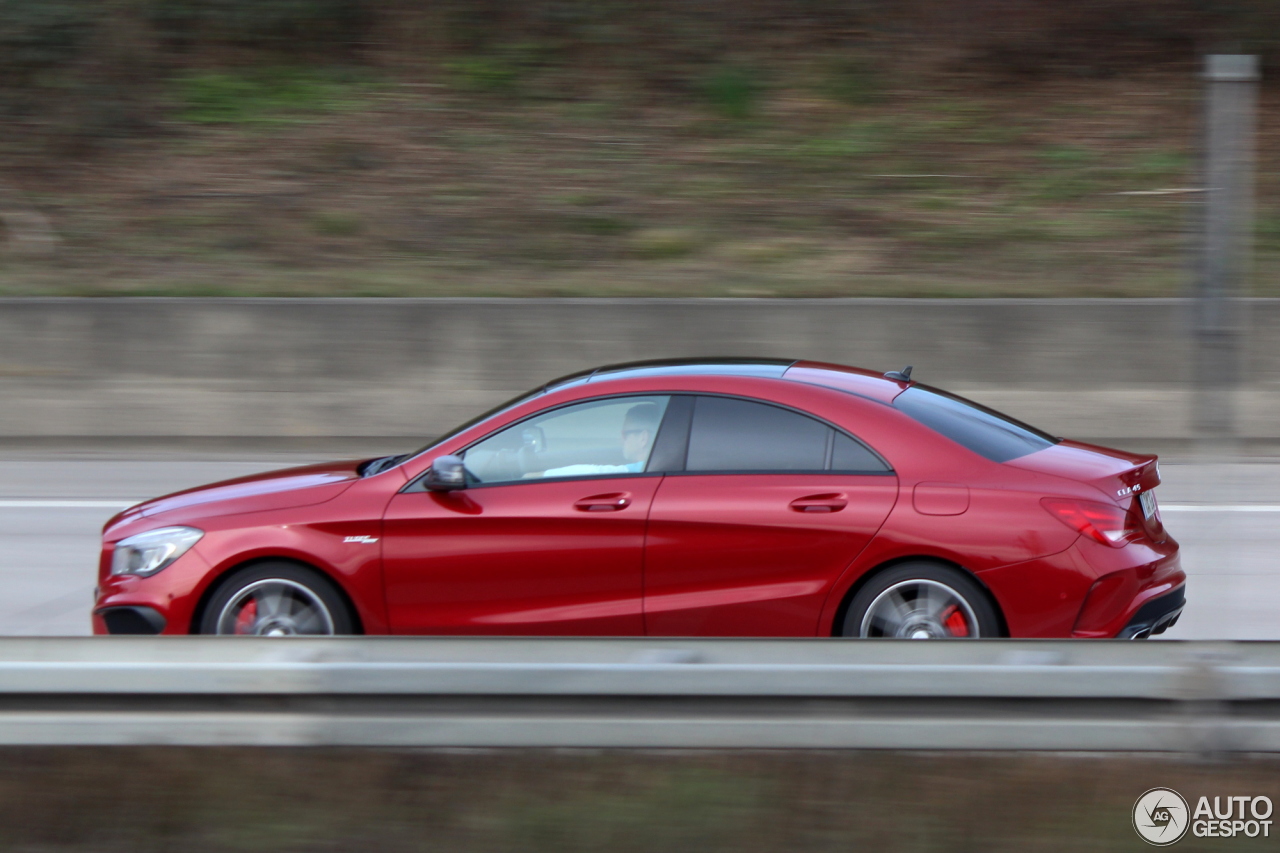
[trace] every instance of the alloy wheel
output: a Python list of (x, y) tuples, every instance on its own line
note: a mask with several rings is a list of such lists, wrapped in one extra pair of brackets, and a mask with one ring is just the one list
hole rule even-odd
[(860, 636), (866, 638), (937, 639), (974, 638), (979, 636), (978, 620), (969, 602), (956, 590), (939, 581), (924, 579), (913, 579), (899, 582), (882, 591), (868, 606), (860, 627)]
[(224, 605), (217, 619), (217, 633), (276, 637), (304, 635), (332, 635), (336, 633), (333, 618), (328, 608), (316, 593), (303, 584), (283, 578), (270, 578), (252, 582), (236, 592)]

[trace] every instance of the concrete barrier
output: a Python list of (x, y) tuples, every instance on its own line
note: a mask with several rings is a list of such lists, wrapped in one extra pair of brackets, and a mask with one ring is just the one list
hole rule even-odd
[[(787, 300), (741, 299), (125, 299), (0, 299), (0, 437), (167, 436), (251, 437), (430, 436), (534, 385), (581, 368), (636, 359), (708, 355), (753, 355), (825, 360), (884, 370), (914, 364), (917, 379), (958, 391), (1058, 434), (1097, 439), (1190, 439), (1189, 406), (1190, 349), (1188, 302), (1179, 299)], [(1280, 340), (1270, 332), (1280, 318), (1280, 300), (1247, 300), (1247, 362), (1241, 393), (1241, 435), (1265, 439), (1280, 438)]]

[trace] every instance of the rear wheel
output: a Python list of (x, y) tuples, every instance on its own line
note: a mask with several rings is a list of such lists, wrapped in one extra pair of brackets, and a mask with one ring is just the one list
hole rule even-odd
[(353, 633), (353, 620), (346, 604), (331, 582), (315, 571), (289, 563), (261, 563), (241, 570), (227, 579), (209, 601), (200, 623), (200, 634), (265, 636), (316, 636)]
[(998, 637), (1000, 633), (998, 616), (987, 596), (973, 579), (957, 569), (933, 563), (915, 562), (896, 566), (872, 578), (854, 597), (849, 606), (841, 631), (842, 636), (869, 638), (928, 639), (966, 639)]

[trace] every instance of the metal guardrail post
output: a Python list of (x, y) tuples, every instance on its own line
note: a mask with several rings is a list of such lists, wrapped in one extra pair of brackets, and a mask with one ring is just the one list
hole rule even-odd
[(1236, 393), (1242, 366), (1238, 301), (1246, 281), (1252, 240), (1254, 143), (1259, 65), (1257, 55), (1207, 55), (1205, 73), (1208, 88), (1205, 117), (1203, 177), (1204, 195), (1203, 233), (1195, 291), (1197, 298), (1194, 322), (1196, 356), (1194, 365), (1193, 427), (1203, 440), (1233, 440), (1238, 430)]

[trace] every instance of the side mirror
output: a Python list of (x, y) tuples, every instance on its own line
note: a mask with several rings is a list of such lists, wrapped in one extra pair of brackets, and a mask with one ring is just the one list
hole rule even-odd
[(466, 474), (463, 459), (455, 455), (444, 455), (433, 460), (431, 467), (423, 481), (425, 488), (432, 491), (448, 491), (466, 489)]

